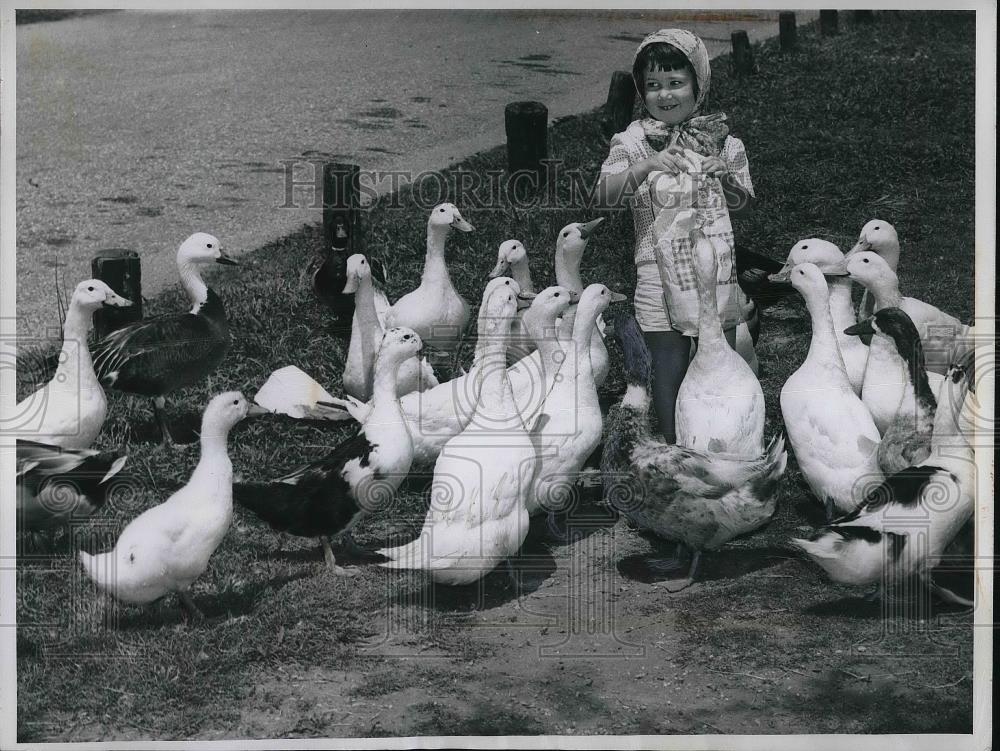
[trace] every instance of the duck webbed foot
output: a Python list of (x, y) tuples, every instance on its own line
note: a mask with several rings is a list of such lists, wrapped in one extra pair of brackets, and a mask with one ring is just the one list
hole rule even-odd
[(691, 560), (691, 564), (687, 575), (684, 579), (676, 580), (669, 579), (659, 583), (669, 592), (673, 593), (678, 592), (692, 585), (694, 580), (701, 556), (701, 551), (695, 551), (692, 556)]
[(651, 558), (647, 560), (648, 567), (653, 571), (659, 573), (670, 573), (683, 570), (686, 565), (689, 565), (689, 553), (684, 543), (676, 542), (673, 552), (670, 558)]
[(166, 402), (165, 397), (159, 396), (154, 398), (153, 402), (154, 406), (154, 415), (161, 432), (161, 440), (164, 447), (173, 449), (179, 447), (173, 440), (165, 410)]
[(337, 564), (328, 538), (324, 536), (320, 538), (323, 548), (325, 562), (328, 570), (336, 576), (350, 577), (357, 574), (357, 570), (351, 570), (341, 567)]
[(196, 622), (204, 622), (205, 616), (197, 606), (188, 592), (180, 589), (177, 593), (183, 610), (186, 616), (186, 620), (189, 619)]
[(928, 576), (926, 580), (931, 592), (947, 603), (973, 609), (975, 606), (974, 600), (968, 599), (942, 586), (937, 584)]

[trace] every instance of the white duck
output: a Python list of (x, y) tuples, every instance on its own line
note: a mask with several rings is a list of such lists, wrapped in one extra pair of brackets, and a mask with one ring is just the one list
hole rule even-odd
[(147, 510), (126, 526), (112, 551), (94, 556), (80, 550), (80, 559), (86, 572), (99, 588), (120, 601), (138, 604), (148, 603), (175, 591), (188, 613), (199, 620), (203, 616), (189, 595), (188, 588), (207, 568), (210, 557), (222, 541), (230, 525), (233, 505), (232, 483), (233, 477), (232, 465), (227, 451), (228, 433), (237, 423), (248, 416), (267, 413), (264, 409), (248, 403), (240, 392), (227, 392), (212, 398), (204, 412), (201, 427), (201, 454), (199, 462), (187, 484), (162, 503)]
[(764, 450), (763, 440), (765, 409), (764, 397), (759, 381), (748, 363), (729, 344), (724, 334), (718, 309), (717, 294), (718, 265), (716, 251), (712, 241), (697, 228), (692, 231), (693, 254), (699, 298), (699, 325), (697, 351), (689, 366), (678, 392), (676, 406), (676, 435), (678, 444), (687, 448), (751, 459), (759, 458)]
[[(571, 223), (561, 229), (556, 241), (554, 267), (557, 284), (577, 294), (583, 293), (584, 288), (580, 274), (580, 265), (590, 237), (596, 228), (604, 221), (602, 217), (586, 223)], [(605, 382), (609, 369), (609, 357), (604, 338), (604, 325), (600, 321), (591, 344), (591, 357), (595, 381), (599, 387)], [(570, 308), (560, 328), (560, 338), (566, 341), (571, 340), (574, 324), (575, 308)]]
[(972, 375), (963, 366), (953, 365), (947, 374), (938, 397), (930, 456), (922, 462), (891, 476), (867, 495), (856, 510), (818, 531), (814, 538), (792, 540), (836, 582), (855, 585), (894, 582), (915, 574), (937, 595), (952, 603), (972, 608), (973, 602), (935, 584), (931, 578), (931, 570), (938, 564), (948, 545), (975, 513), (976, 466), (974, 453), (961, 429), (962, 421), (959, 413), (963, 409)]
[(952, 362), (961, 360), (971, 348), (970, 328), (955, 317), (932, 305), (912, 297), (905, 297), (901, 294), (898, 277), (886, 260), (872, 251), (861, 251), (848, 255), (846, 267), (852, 279), (861, 284), (874, 296), (874, 310), (890, 307), (899, 307), (909, 316), (919, 332), (924, 349), (928, 371), (943, 375)]
[(419, 536), (406, 545), (378, 551), (392, 560), (378, 564), (386, 568), (427, 570), (438, 583), (457, 585), (475, 582), (518, 551), (526, 537), (530, 520), (523, 501), (531, 486), (537, 465), (536, 449), (516, 407), (505, 367), (507, 342), (518, 299), (513, 290), (502, 287), (493, 292), (485, 306), (490, 310), (482, 336), (485, 340), (474, 376), (480, 384), (475, 415), (463, 431), (447, 442), (435, 465), (431, 505)]
[(428, 220), (425, 263), (420, 285), (416, 289), (400, 298), (388, 311), (385, 322), (387, 328), (406, 327), (414, 330), (425, 344), (444, 350), (455, 351), (464, 333), (470, 316), (468, 303), (453, 287), (445, 257), (446, 240), (452, 229), (470, 233), (473, 229), (453, 204), (443, 203), (433, 209)]
[[(481, 358), (486, 341), (482, 335), (488, 323), (488, 309), (485, 303), (494, 291), (502, 287), (518, 296), (520, 292), (518, 284), (508, 277), (498, 277), (487, 284), (478, 318), (479, 337), (474, 361), (469, 372), (426, 391), (407, 394), (400, 399), (401, 408), (414, 443), (414, 465), (432, 464), (446, 442), (464, 429), (472, 418), (478, 401), (478, 381), (475, 373), (481, 366)], [(334, 420), (352, 419), (363, 424), (371, 411), (371, 403), (348, 398), (331, 400), (332, 410), (321, 403), (317, 411), (309, 416)]]
[(852, 282), (844, 270), (845, 256), (835, 244), (815, 237), (798, 241), (789, 251), (786, 263), (779, 272), (770, 276), (770, 280), (787, 282), (792, 268), (801, 263), (811, 263), (817, 266), (821, 272), (835, 274), (827, 277), (830, 310), (839, 349), (852, 387), (856, 394), (860, 396), (869, 354), (869, 347), (861, 337), (846, 334), (845, 330), (857, 323), (852, 297)]
[(846, 371), (834, 331), (827, 284), (823, 274), (813, 263), (796, 265), (790, 272), (791, 283), (803, 295), (811, 318), (812, 335), (806, 360), (788, 379), (781, 389), (780, 404), (787, 434), (803, 475), (818, 500), (825, 505), (828, 518), (833, 518), (835, 511), (851, 512), (861, 501), (868, 489), (884, 479), (878, 463), (879, 432), (866, 406), (854, 392)]
[(106, 416), (107, 404), (104, 391), (96, 376), (87, 340), (92, 324), (93, 313), (103, 307), (131, 307), (131, 302), (118, 295), (101, 280), (91, 279), (79, 283), (74, 290), (67, 312), (63, 328), (63, 342), (55, 374), (50, 381), (17, 404), (15, 413), (24, 428), (16, 431), (38, 442), (69, 449), (85, 449), (90, 447), (100, 432)]
[[(375, 363), (378, 351), (383, 339), (383, 330), (377, 314), (371, 269), (364, 254), (355, 254), (347, 260), (347, 282), (343, 291), (348, 294), (353, 293), (355, 297), (354, 311), (350, 341), (342, 379), (344, 392), (357, 399), (366, 401), (372, 397)], [(429, 363), (423, 358), (415, 358), (401, 363), (396, 380), (396, 387), (400, 396), (416, 391), (423, 391), (438, 385), (438, 381)]]
[[(860, 252), (871, 251), (882, 257), (893, 272), (897, 272), (901, 250), (896, 229), (888, 222), (878, 219), (872, 219), (865, 224), (860, 233), (858, 241), (846, 255), (847, 260)], [(857, 315), (858, 319), (863, 319), (871, 316), (874, 312), (874, 298), (866, 288), (860, 302)]]
[[(513, 239), (502, 242), (498, 250), (498, 261), (489, 275), (490, 280), (504, 275), (513, 278), (518, 284), (523, 295), (534, 295), (536, 291), (531, 276), (525, 247), (521, 241)], [(533, 339), (523, 324), (523, 311), (519, 311), (512, 325), (511, 337), (507, 352), (508, 363), (512, 363), (532, 353), (535, 348)]]
[[(968, 328), (956, 319), (921, 301), (899, 295), (898, 280), (885, 261), (871, 251), (862, 251), (847, 261), (847, 269), (853, 279), (863, 284), (873, 293), (875, 311), (890, 307), (899, 308), (908, 315), (919, 333), (925, 356), (925, 364), (933, 390), (939, 385), (941, 376), (931, 370), (931, 359), (941, 362), (942, 357), (962, 356), (961, 342), (956, 338), (968, 335)], [(887, 337), (874, 337), (871, 342), (869, 358), (862, 390), (862, 398), (872, 415), (879, 430), (883, 435), (898, 414), (904, 420), (912, 416), (915, 406), (907, 364)]]
[(613, 293), (605, 285), (593, 284), (587, 287), (580, 297), (575, 317), (572, 341), (567, 346), (563, 361), (545, 398), (543, 410), (547, 419), (538, 431), (540, 464), (533, 488), (526, 498), (526, 508), (530, 514), (563, 510), (574, 491), (578, 474), (586, 461), (600, 443), (603, 427), (603, 419), (592, 368), (590, 344), (599, 318), (611, 303), (626, 300), (625, 296)]

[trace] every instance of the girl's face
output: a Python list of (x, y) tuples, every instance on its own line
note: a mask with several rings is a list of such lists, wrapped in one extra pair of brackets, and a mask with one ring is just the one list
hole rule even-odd
[(647, 70), (645, 74), (644, 102), (647, 110), (652, 117), (669, 125), (681, 124), (694, 112), (696, 102), (694, 74), (689, 68), (676, 70)]

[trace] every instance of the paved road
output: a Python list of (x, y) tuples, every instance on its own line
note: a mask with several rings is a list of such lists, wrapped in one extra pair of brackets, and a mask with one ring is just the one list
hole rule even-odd
[[(128, 247), (140, 251), (146, 296), (176, 282), (173, 251), (191, 231), (211, 231), (232, 251), (251, 250), (320, 217), (317, 209), (283, 209), (285, 181), (281, 160), (325, 154), (360, 163), (364, 169), (434, 169), (503, 141), (503, 106), (512, 100), (533, 99), (547, 103), (552, 118), (589, 110), (604, 102), (611, 70), (627, 67), (637, 42), (649, 31), (666, 26), (684, 26), (703, 36), (713, 55), (728, 51), (730, 31), (743, 28), (756, 40), (777, 33), (777, 12), (462, 11), (274, 11), (118, 12), (17, 28), (17, 238), (19, 335), (22, 342), (56, 324), (53, 272), (57, 267), (67, 289), (90, 274), (90, 259), (99, 248)], [(800, 23), (816, 14), (799, 12)]]

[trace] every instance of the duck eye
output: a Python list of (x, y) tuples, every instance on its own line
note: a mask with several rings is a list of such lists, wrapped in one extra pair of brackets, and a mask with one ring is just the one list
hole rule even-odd
[(235, 399), (233, 403), (234, 405), (238, 405), (240, 402), (240, 400), (239, 399)]
[(878, 230), (881, 228), (878, 226), (874, 227), (873, 229), (877, 231)]
[(565, 238), (569, 236), (569, 232), (568, 231), (563, 233), (563, 237)]
[(560, 294), (561, 293), (557, 292), (553, 294), (555, 298), (559, 298)]
[(212, 243), (208, 243), (206, 247), (210, 249), (213, 248), (213, 244)]
[(439, 211), (441, 213), (445, 213), (445, 209), (444, 208), (440, 208)]
[(862, 259), (865, 264), (866, 262), (866, 264), (870, 262), (869, 259), (865, 258), (866, 259)]
[(90, 292), (92, 292), (94, 291), (94, 287), (91, 286), (86, 289)]

